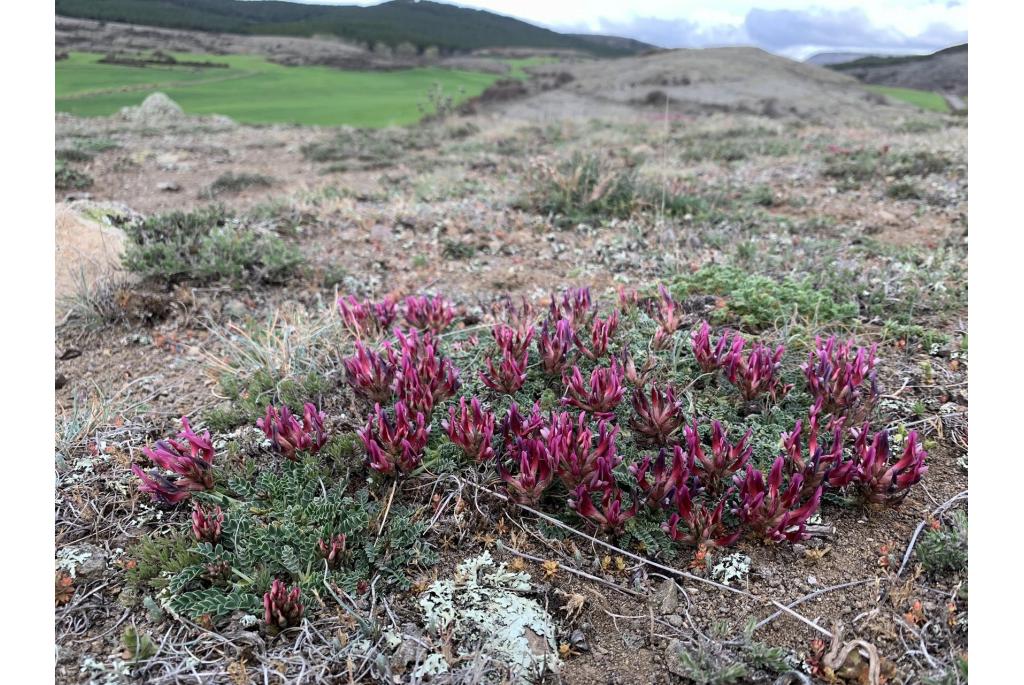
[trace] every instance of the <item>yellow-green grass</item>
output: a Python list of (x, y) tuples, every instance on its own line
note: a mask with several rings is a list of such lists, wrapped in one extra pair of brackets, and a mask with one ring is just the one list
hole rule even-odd
[(943, 97), (936, 92), (896, 87), (872, 85), (867, 85), (868, 89), (896, 100), (903, 101), (923, 109), (945, 113), (949, 112), (949, 106)]
[(153, 91), (164, 92), (190, 114), (222, 114), (244, 123), (292, 123), (318, 125), (348, 125), (373, 128), (415, 123), (423, 116), (420, 105), (427, 105), (427, 92), (437, 83), (458, 102), (478, 95), (499, 77), (493, 74), (432, 68), (421, 68), (397, 71), (349, 71), (317, 66), (285, 67), (251, 55), (219, 56), (175, 53), (178, 60), (221, 62), (229, 68), (206, 68), (171, 66), (136, 67), (98, 63), (101, 55), (93, 53), (71, 53), (68, 59), (56, 63), (56, 110), (83, 116), (111, 115), (125, 106), (138, 104)]

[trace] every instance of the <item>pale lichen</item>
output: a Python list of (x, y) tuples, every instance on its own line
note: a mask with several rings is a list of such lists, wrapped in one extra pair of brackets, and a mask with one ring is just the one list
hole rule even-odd
[(461, 655), (480, 653), (509, 666), (517, 682), (526, 683), (538, 680), (547, 672), (557, 673), (560, 663), (557, 655), (556, 630), (550, 615), (535, 601), (522, 595), (532, 590), (529, 574), (507, 570), (505, 564), (496, 564), (487, 551), (479, 556), (465, 561), (459, 565), (453, 579), (434, 582), (418, 599), (427, 630), (438, 636), (450, 633)]

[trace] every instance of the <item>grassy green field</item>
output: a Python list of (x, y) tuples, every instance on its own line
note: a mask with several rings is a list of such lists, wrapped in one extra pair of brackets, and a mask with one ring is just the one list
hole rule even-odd
[(430, 68), (422, 68), (391, 72), (373, 71), (361, 72), (311, 66), (285, 67), (251, 55), (216, 56), (175, 54), (181, 60), (223, 62), (230, 68), (156, 67), (135, 67), (97, 63), (101, 54), (71, 53), (68, 59), (56, 62), (56, 110), (83, 116), (111, 115), (124, 106), (139, 104), (150, 92), (163, 91), (191, 114), (222, 114), (244, 123), (292, 123), (322, 125), (348, 125), (371, 128), (414, 123), (423, 116), (418, 105), (427, 105), (427, 92), (437, 82), (459, 101), (478, 95), (499, 77), (493, 74)]
[(896, 100), (903, 101), (923, 109), (945, 113), (950, 111), (948, 105), (942, 96), (936, 92), (895, 87), (872, 85), (867, 85), (868, 89)]

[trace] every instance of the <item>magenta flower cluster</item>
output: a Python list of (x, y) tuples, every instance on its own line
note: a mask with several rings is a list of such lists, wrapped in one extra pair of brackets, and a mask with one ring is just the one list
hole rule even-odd
[(405, 403), (400, 400), (394, 406), (390, 416), (379, 404), (375, 405), (374, 410), (365, 426), (358, 433), (366, 452), (370, 468), (386, 476), (392, 476), (409, 473), (419, 466), (429, 438), (430, 428), (422, 411), (411, 414)]
[(869, 348), (855, 347), (853, 340), (842, 342), (832, 336), (826, 339), (816, 338), (815, 348), (810, 354), (809, 361), (801, 366), (807, 382), (808, 389), (814, 399), (822, 401), (824, 412), (839, 417), (844, 417), (850, 422), (859, 422), (866, 419), (878, 400), (879, 392), (875, 370), (877, 345), (873, 345)]
[(325, 415), (314, 404), (306, 402), (301, 423), (290, 411), (286, 405), (278, 408), (268, 404), (265, 416), (257, 421), (257, 427), (261, 429), (270, 441), (273, 448), (292, 461), (298, 461), (298, 452), (304, 452), (315, 455), (327, 441), (327, 434), (324, 427)]
[(152, 447), (143, 448), (143, 452), (157, 468), (173, 473), (171, 477), (155, 470), (147, 474), (137, 465), (132, 465), (131, 470), (141, 481), (140, 490), (151, 495), (154, 501), (172, 506), (189, 497), (191, 492), (212, 489), (214, 480), (212, 470), (214, 451), (209, 431), (200, 436), (193, 431), (186, 416), (181, 418), (183, 428), (177, 439), (158, 440)]
[(441, 333), (451, 325), (455, 315), (455, 311), (451, 303), (440, 295), (432, 297), (424, 296), (413, 296), (405, 298), (404, 307), (404, 317), (407, 324), (421, 331), (430, 331), (434, 333)]
[(365, 301), (360, 301), (353, 295), (338, 298), (337, 305), (344, 327), (357, 339), (377, 339), (386, 334), (389, 330), (396, 317), (396, 302), (389, 297), (379, 302)]
[(281, 580), (274, 579), (269, 590), (264, 596), (263, 600), (264, 610), (264, 620), (267, 628), (273, 632), (278, 632), (289, 628), (298, 626), (301, 621), (304, 612), (300, 588), (296, 586), (289, 590)]

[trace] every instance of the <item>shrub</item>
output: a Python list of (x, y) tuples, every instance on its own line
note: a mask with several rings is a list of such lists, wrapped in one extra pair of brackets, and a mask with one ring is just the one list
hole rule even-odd
[(206, 195), (211, 198), (224, 194), (236, 194), (251, 188), (267, 188), (272, 186), (275, 182), (273, 178), (259, 174), (227, 172), (218, 177), (206, 190)]
[(231, 217), (221, 208), (209, 208), (187, 213), (179, 211), (129, 223), (125, 228), (129, 240), (124, 257), (126, 268), (147, 278), (172, 282), (187, 280), (201, 282), (254, 280), (269, 283), (282, 283), (296, 268), (301, 260), (300, 255), (274, 234), (249, 226), (243, 221)]
[(858, 315), (859, 309), (855, 301), (832, 288), (830, 283), (819, 283), (811, 280), (775, 279), (751, 273), (747, 270), (732, 266), (708, 265), (692, 274), (679, 277), (671, 287), (672, 293), (678, 298), (694, 293), (717, 295), (724, 297), (724, 305), (711, 313), (712, 320), (719, 323), (736, 322), (754, 331), (762, 330), (776, 323), (789, 320), (795, 316), (806, 321), (821, 323), (836, 322), (847, 322)]
[(968, 517), (965, 511), (957, 511), (951, 515), (944, 526), (938, 520), (924, 531), (915, 549), (916, 556), (927, 571), (939, 573), (948, 572), (961, 572), (967, 568), (968, 558)]
[(87, 174), (72, 168), (59, 161), (55, 168), (55, 188), (59, 190), (83, 190), (93, 186), (93, 179)]

